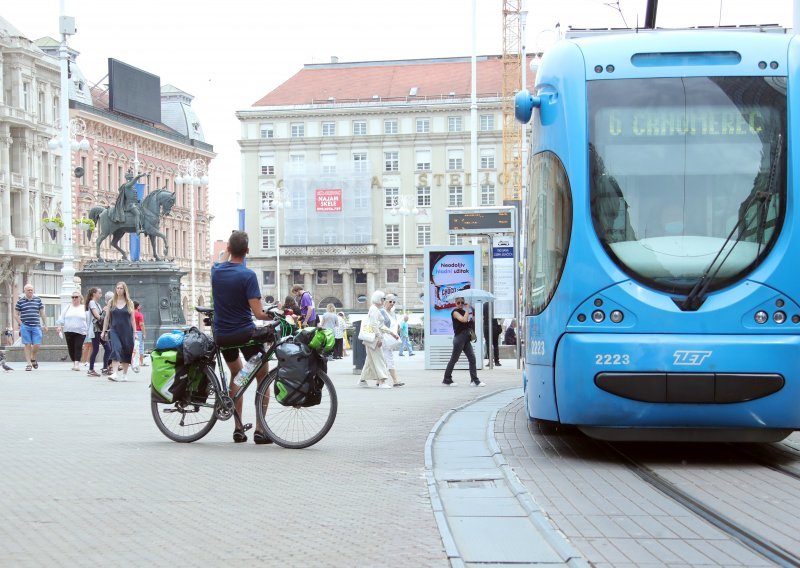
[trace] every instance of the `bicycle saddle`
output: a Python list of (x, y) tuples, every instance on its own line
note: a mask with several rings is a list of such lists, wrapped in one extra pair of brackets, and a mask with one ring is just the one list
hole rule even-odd
[(198, 312), (204, 314), (209, 315), (214, 313), (214, 309), (209, 307), (196, 306), (195, 309)]

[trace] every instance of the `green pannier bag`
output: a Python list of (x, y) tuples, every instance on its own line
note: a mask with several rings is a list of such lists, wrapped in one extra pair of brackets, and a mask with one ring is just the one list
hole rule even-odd
[(317, 328), (313, 337), (308, 343), (310, 349), (323, 353), (331, 353), (335, 344), (335, 337), (332, 330), (325, 328)]
[(175, 381), (178, 354), (177, 350), (154, 350), (151, 354), (151, 381), (152, 397), (158, 402), (173, 402), (173, 395), (170, 389)]

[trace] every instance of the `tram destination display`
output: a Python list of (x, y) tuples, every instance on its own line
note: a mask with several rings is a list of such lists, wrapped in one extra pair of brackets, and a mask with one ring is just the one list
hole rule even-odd
[(448, 233), (453, 234), (477, 234), (500, 233), (513, 233), (515, 228), (513, 207), (504, 207), (502, 208), (491, 208), (469, 209), (448, 210)]

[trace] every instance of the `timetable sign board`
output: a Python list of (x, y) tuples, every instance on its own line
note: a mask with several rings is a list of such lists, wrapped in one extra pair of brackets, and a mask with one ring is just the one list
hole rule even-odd
[(495, 208), (480, 208), (448, 209), (448, 234), (477, 234), (500, 233), (515, 233), (515, 222), (514, 207), (497, 207)]

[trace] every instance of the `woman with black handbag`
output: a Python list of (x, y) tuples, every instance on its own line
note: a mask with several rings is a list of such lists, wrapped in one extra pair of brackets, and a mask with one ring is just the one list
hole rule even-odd
[(458, 386), (452, 379), (452, 372), (462, 352), (466, 355), (468, 361), (471, 384), (477, 387), (483, 387), (487, 386), (477, 377), (476, 361), (471, 342), (475, 336), (474, 327), (474, 313), (471, 307), (466, 303), (462, 297), (455, 298), (456, 308), (450, 313), (454, 332), (452, 353), (444, 374), (443, 385), (448, 386)]

